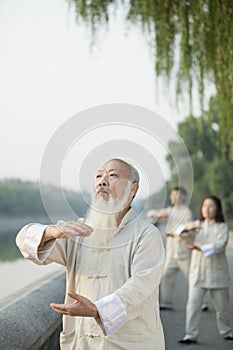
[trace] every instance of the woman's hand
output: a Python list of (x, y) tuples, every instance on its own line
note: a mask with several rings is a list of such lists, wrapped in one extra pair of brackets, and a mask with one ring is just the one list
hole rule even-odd
[(188, 244), (185, 246), (189, 249), (195, 249), (200, 251), (201, 249), (195, 244)]

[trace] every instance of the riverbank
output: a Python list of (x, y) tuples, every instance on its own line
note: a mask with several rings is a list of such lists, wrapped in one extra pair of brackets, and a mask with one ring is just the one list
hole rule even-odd
[[(36, 222), (38, 222), (44, 224), (51, 224), (51, 221), (48, 216), (16, 216), (18, 217), (12, 216), (0, 216), (0, 234), (2, 235), (17, 232), (25, 225), (29, 223)], [(53, 221), (64, 220), (75, 220), (75, 218), (67, 217), (58, 217)]]

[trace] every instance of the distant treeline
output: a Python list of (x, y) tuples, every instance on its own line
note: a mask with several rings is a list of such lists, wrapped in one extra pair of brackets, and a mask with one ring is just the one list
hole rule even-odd
[[(209, 111), (201, 117), (190, 116), (178, 124), (178, 133), (182, 138), (189, 152), (189, 160), (183, 152), (183, 145), (178, 141), (171, 141), (168, 146), (172, 152), (166, 157), (169, 164), (171, 176), (170, 187), (177, 186), (178, 182), (177, 165), (173, 160), (174, 154), (179, 161), (179, 169), (185, 174), (188, 180), (189, 176), (187, 162), (191, 160), (193, 168), (193, 172), (194, 178), (191, 205), (196, 217), (199, 215), (201, 204), (205, 196), (212, 195), (218, 196), (222, 201), (225, 217), (229, 225), (233, 226), (233, 160), (231, 159), (230, 148), (229, 146), (225, 152), (222, 151), (221, 144), (220, 122), (219, 117), (216, 111), (216, 99), (212, 98), (209, 105)], [(188, 184), (183, 183), (184, 187), (189, 190)]]
[[(47, 214), (42, 201), (39, 185), (36, 183), (30, 182), (26, 182), (16, 179), (8, 179), (0, 181), (0, 216), (46, 216)], [(69, 204), (73, 211), (80, 216), (84, 215), (87, 209), (87, 204), (83, 199), (80, 193), (75, 191), (65, 190), (64, 193), (66, 200)], [(57, 214), (59, 215), (63, 214), (66, 205), (65, 201), (61, 200), (60, 197), (58, 188), (51, 186), (47, 186), (45, 191), (48, 191), (49, 201), (50, 205), (53, 205), (56, 209)]]

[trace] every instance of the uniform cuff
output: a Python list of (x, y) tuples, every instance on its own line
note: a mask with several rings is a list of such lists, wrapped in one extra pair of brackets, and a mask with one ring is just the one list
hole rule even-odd
[(213, 247), (213, 244), (205, 244), (207, 245), (202, 245), (200, 248), (206, 258), (209, 258), (215, 254), (215, 251)]
[(186, 226), (183, 224), (181, 225), (180, 225), (173, 231), (171, 232), (174, 234), (178, 235), (178, 236), (182, 234), (183, 237), (183, 233), (182, 233), (184, 230)]
[(32, 224), (27, 230), (24, 243), (24, 249), (34, 258), (38, 260), (38, 246), (40, 245), (42, 237), (46, 228), (48, 227), (48, 225), (36, 224)]
[(117, 294), (113, 293), (113, 294), (107, 296), (95, 302), (96, 307), (97, 307), (100, 318), (104, 327), (105, 332), (109, 336), (116, 332), (116, 331), (126, 323), (128, 319), (125, 306), (120, 298)]
[(149, 218), (153, 217), (153, 216), (157, 211), (153, 209), (151, 210), (149, 210), (146, 214), (147, 218)]

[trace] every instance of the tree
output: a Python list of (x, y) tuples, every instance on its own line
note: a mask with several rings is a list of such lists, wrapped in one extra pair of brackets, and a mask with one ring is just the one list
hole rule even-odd
[(92, 29), (93, 41), (100, 27), (107, 25), (115, 9), (120, 6), (125, 9), (126, 24), (137, 25), (141, 27), (146, 39), (152, 50), (154, 58), (156, 76), (165, 76), (169, 82), (175, 74), (176, 82), (177, 98), (181, 97), (184, 91), (189, 91), (190, 112), (192, 112), (192, 99), (194, 88), (194, 82), (197, 82), (202, 112), (204, 112), (203, 102), (210, 83), (215, 85), (216, 91), (215, 107), (219, 120), (219, 140), (221, 153), (233, 160), (233, 125), (232, 121), (233, 101), (233, 2), (229, 0), (179, 0), (174, 1), (164, 0), (133, 0), (129, 1), (99, 0), (69, 0), (69, 3), (75, 5), (77, 23), (83, 22)]
[[(24, 182), (20, 180), (12, 179), (0, 181), (0, 215), (13, 216), (48, 216), (42, 202), (39, 186), (37, 183), (28, 182)], [(79, 192), (65, 190), (65, 198), (74, 212), (79, 216), (84, 216), (87, 209), (87, 205)], [(60, 198), (58, 189), (54, 186), (46, 186), (46, 190), (50, 201), (50, 205), (54, 208), (58, 216), (63, 217), (66, 210), (66, 203)]]
[[(233, 162), (227, 156), (227, 154), (223, 155), (220, 148), (220, 137), (221, 137), (218, 126), (218, 119), (215, 113), (213, 124), (209, 124), (209, 118), (205, 116), (201, 118), (195, 118), (191, 116), (187, 118), (177, 126), (180, 135), (183, 139), (189, 152), (193, 167), (194, 179), (194, 185), (192, 199), (192, 205), (196, 215), (198, 215), (201, 202), (205, 196), (212, 194), (219, 196), (223, 202), (225, 212), (228, 219), (233, 219)], [(167, 156), (171, 171), (171, 182), (174, 187), (177, 183), (177, 176), (174, 165), (170, 156)], [(179, 153), (180, 144), (174, 141), (169, 143), (169, 148), (174, 152), (179, 154), (180, 161), (181, 161), (185, 164), (186, 159), (183, 158), (181, 153)], [(199, 130), (201, 124), (201, 133)]]

